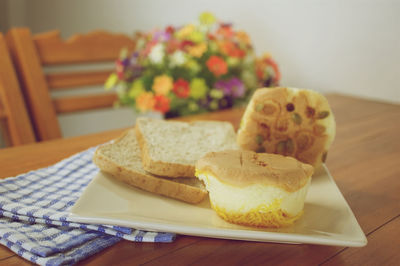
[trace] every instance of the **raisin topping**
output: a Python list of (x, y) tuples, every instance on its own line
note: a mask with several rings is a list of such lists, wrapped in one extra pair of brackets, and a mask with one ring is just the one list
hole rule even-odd
[(319, 119), (323, 119), (329, 116), (329, 111), (321, 111), (320, 113), (319, 111), (318, 118)]
[(302, 123), (302, 119), (301, 117), (298, 113), (294, 113), (293, 112), (292, 117), (293, 122), (299, 125)]
[(262, 144), (264, 140), (263, 136), (259, 135), (257, 135), (256, 138), (256, 142), (259, 146), (260, 145)]
[(264, 106), (262, 103), (259, 103), (255, 105), (255, 110), (259, 112), (263, 110)]
[(286, 106), (287, 111), (290, 112), (294, 111), (295, 109), (294, 105), (292, 103), (288, 103)]
[(315, 109), (311, 107), (307, 107), (306, 110), (306, 115), (308, 118), (312, 118), (315, 114)]
[(286, 155), (291, 155), (294, 151), (294, 143), (292, 139), (286, 139), (288, 140), (284, 140), (277, 143), (276, 150), (277, 153), (283, 155), (288, 156)]

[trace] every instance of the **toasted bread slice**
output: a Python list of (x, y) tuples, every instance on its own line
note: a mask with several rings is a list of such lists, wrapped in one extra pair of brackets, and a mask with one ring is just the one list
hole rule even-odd
[(245, 111), (238, 134), (238, 143), (242, 149), (252, 150), (259, 152), (275, 153), (294, 157), (301, 161), (313, 165), (315, 168), (325, 161), (328, 150), (335, 136), (335, 130), (336, 126), (334, 116), (326, 98), (318, 92), (306, 89), (286, 88), (265, 88), (256, 90)]
[(195, 164), (197, 160), (209, 152), (226, 150), (231, 149), (238, 149), (236, 142), (236, 135), (232, 125), (228, 122), (208, 121), (196, 121), (191, 123), (174, 121), (167, 121), (148, 118), (138, 118), (136, 121), (136, 134), (141, 150), (143, 168), (147, 171), (153, 174), (171, 177), (195, 177)]
[(147, 191), (190, 203), (194, 204), (200, 202), (206, 197), (208, 193), (201, 182), (194, 178), (177, 178), (171, 179), (155, 176), (145, 171), (142, 166), (141, 162), (140, 149), (133, 129), (127, 131), (119, 138), (112, 143), (104, 144), (96, 149), (93, 159), (94, 163), (103, 171), (110, 174), (116, 179), (128, 184)]

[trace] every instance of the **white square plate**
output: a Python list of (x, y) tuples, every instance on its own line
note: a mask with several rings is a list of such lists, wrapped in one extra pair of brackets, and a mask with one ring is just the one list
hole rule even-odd
[(270, 229), (246, 227), (228, 223), (223, 220), (212, 210), (208, 198), (196, 206), (143, 191), (129, 186), (115, 180), (106, 174), (101, 172), (93, 179), (71, 210), (71, 218), (77, 222), (125, 226), (149, 231), (172, 232), (180, 234), (218, 238), (269, 242), (290, 243), (299, 243), (359, 247), (366, 245), (367, 241), (365, 236), (351, 210), (325, 166), (320, 167), (314, 175), (305, 203), (304, 214), (293, 226), (281, 229)]

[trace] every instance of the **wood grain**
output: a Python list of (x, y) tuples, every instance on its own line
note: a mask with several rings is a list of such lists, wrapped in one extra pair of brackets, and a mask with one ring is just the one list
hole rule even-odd
[(119, 129), (117, 130), (107, 131), (100, 133), (81, 136), (47, 141), (38, 143), (15, 147), (11, 148), (7, 148), (0, 150), (0, 178), (10, 177), (36, 169), (48, 166), (78, 152), (116, 138), (123, 133), (124, 129)]
[(112, 70), (105, 70), (101, 71), (91, 71), (64, 73), (54, 73), (46, 75), (46, 80), (51, 91), (70, 89), (76, 88), (80, 88), (85, 86), (102, 85), (104, 84), (108, 77), (112, 72)]
[(338, 247), (326, 247), (311, 245), (299, 245), (262, 243), (231, 240), (225, 240), (206, 238), (202, 238), (194, 244), (179, 248), (167, 254), (159, 257), (143, 265), (159, 265), (163, 264), (186, 265), (316, 265), (327, 257), (342, 249)]
[(14, 60), (15, 65), (18, 72), (21, 85), (35, 129), (36, 135), (39, 141), (53, 139), (61, 137), (61, 131), (51, 98), (48, 87), (37, 50), (33, 41), (33, 37), (29, 29), (25, 28), (12, 28), (7, 34), (7, 42)]
[(60, 38), (60, 32), (57, 30), (35, 35), (33, 41), (35, 42), (42, 64), (47, 65), (67, 64), (76, 63), (113, 61), (118, 57), (122, 47), (126, 47), (130, 52), (135, 46), (135, 41), (124, 34), (114, 34), (103, 31), (96, 31), (85, 34), (77, 34), (65, 41)]
[[(349, 248), (327, 261), (322, 265), (338, 265), (342, 264), (351, 265), (360, 265), (369, 266), (382, 265), (389, 266), (391, 265), (398, 266), (400, 261), (400, 217), (398, 216), (392, 221), (381, 227), (368, 237), (369, 242), (367, 246), (363, 248)], [(378, 259), (380, 263), (376, 263)]]
[(227, 121), (231, 122), (236, 131), (239, 127), (242, 115), (245, 109), (243, 108), (235, 108), (233, 109), (228, 109), (215, 112), (201, 114), (183, 117), (176, 118), (175, 120), (185, 121), (190, 122), (190, 121), (205, 120)]
[(93, 256), (88, 258), (84, 260), (79, 263), (81, 265), (110, 265), (115, 264), (115, 258), (118, 257), (118, 263), (126, 265), (139, 265), (144, 264), (149, 261), (156, 259), (160, 256), (162, 256), (174, 251), (180, 248), (192, 245), (198, 242), (198, 238), (189, 236), (185, 237), (179, 237), (172, 243), (133, 243), (129, 241), (122, 241), (115, 245), (115, 248), (103, 250), (98, 256)]
[(400, 144), (399, 140), (400, 126), (400, 106), (366, 100), (360, 100), (355, 98), (333, 95), (329, 97), (338, 125), (336, 138), (328, 156), (327, 165), (358, 220), (365, 233), (369, 233), (380, 225), (400, 214), (400, 183), (398, 179), (400, 171)]
[(33, 129), (24, 100), (10, 56), (6, 41), (2, 33), (0, 31), (0, 110), (0, 119), (3, 120), (2, 126), (3, 136), (5, 138), (7, 146), (13, 146), (26, 144), (35, 142), (36, 140)]
[(15, 256), (15, 253), (9, 249), (8, 249), (4, 247), (0, 248), (0, 264), (2, 264), (1, 261)]
[(59, 31), (53, 31), (32, 35), (28, 28), (12, 28), (7, 35), (7, 40), (19, 73), (22, 87), (28, 104), (37, 138), (40, 141), (61, 138), (62, 134), (57, 116), (58, 113), (64, 113), (89, 110), (101, 108), (111, 108), (117, 99), (116, 94), (106, 95), (102, 93), (91, 96), (78, 96), (52, 99), (50, 90), (55, 90), (103, 84), (112, 70), (87, 72), (53, 73), (45, 75), (43, 67), (49, 65), (106, 62), (115, 61), (119, 56), (121, 49), (126, 48), (130, 51), (134, 49), (135, 43), (134, 39), (122, 34), (115, 34), (103, 31), (95, 31), (85, 34), (77, 34), (66, 40), (61, 40)]
[[(331, 265), (344, 264), (349, 265), (395, 265), (399, 260), (399, 234), (400, 198), (398, 177), (400, 176), (400, 169), (398, 165), (400, 154), (398, 135), (400, 131), (400, 106), (337, 95), (327, 95), (337, 121), (337, 135), (329, 155), (327, 164), (334, 178), (368, 238), (369, 244), (362, 248), (350, 248), (310, 245), (294, 245), (250, 242), (181, 236), (174, 243), (166, 244), (121, 242), (84, 261), (79, 264), (101, 265), (110, 264), (185, 265), (189, 264), (202, 265), (232, 265), (262, 265), (266, 264), (279, 265), (319, 265), (325, 263)], [(0, 151), (0, 169), (11, 175), (51, 164), (66, 156), (95, 144), (117, 137), (122, 131), (115, 131), (105, 133), (18, 147)], [(210, 118), (231, 121), (238, 127), (243, 109), (234, 109), (182, 119), (189, 120)], [(4, 263), (22, 260), (16, 256), (2, 261)]]
[(74, 96), (59, 98), (54, 98), (53, 103), (56, 113), (68, 113), (80, 111), (91, 110), (103, 108), (107, 108), (112, 107), (118, 98), (115, 94), (102, 93), (102, 94), (89, 95), (81, 96)]
[[(5, 119), (7, 116), (7, 114), (5, 110), (4, 109), (0, 109), (0, 119)], [(0, 108), (3, 108), (1, 105)]]
[(21, 266), (30, 265), (34, 265), (34, 264), (16, 255), (12, 257), (6, 259), (0, 260), (0, 265), (13, 266)]

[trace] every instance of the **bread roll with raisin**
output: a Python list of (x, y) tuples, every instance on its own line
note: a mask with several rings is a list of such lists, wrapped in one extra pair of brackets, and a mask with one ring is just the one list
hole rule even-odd
[(328, 150), (335, 136), (336, 126), (334, 116), (326, 98), (318, 92), (306, 89), (286, 88), (279, 87), (275, 88), (264, 88), (256, 90), (249, 103), (243, 116), (237, 139), (239, 146), (243, 149), (259, 152), (274, 153), (294, 157), (299, 160), (317, 167), (326, 160)]

